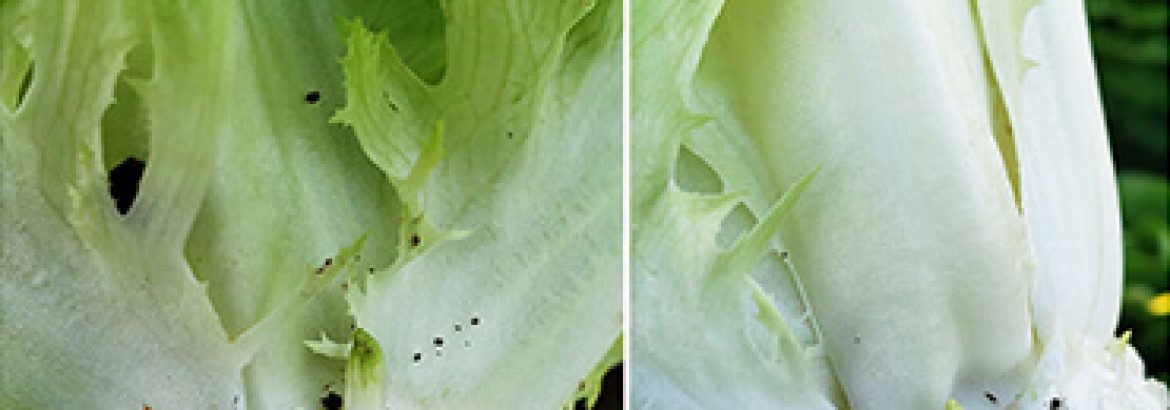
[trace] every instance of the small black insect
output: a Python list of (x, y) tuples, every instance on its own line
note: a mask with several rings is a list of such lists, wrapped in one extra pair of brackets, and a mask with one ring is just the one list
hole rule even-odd
[(472, 326), (476, 326), (479, 325), (480, 321), (478, 317), (474, 317), (470, 319), (470, 323)]
[(454, 326), (454, 330), (457, 332), (462, 331), (462, 325), (457, 323)]
[(324, 266), (330, 266), (332, 263), (332, 258), (326, 258), (324, 262)]
[(420, 362), (422, 358), (422, 354), (418, 352), (417, 352), (413, 354), (413, 360), (416, 364)]
[(340, 395), (335, 392), (330, 391), (326, 396), (322, 397), (321, 402), (324, 409), (329, 410), (340, 410), (343, 406), (343, 399)]
[(1050, 401), (1049, 406), (1050, 409), (1054, 410), (1062, 408), (1063, 403), (1062, 399), (1058, 396), (1057, 397), (1053, 397)]
[(304, 98), (305, 102), (311, 104), (315, 104), (320, 101), (321, 96), (319, 91), (313, 90), (307, 93)]
[(997, 398), (992, 392), (988, 391), (984, 391), (984, 396), (989, 402), (994, 404), (997, 403), (998, 399)]
[(433, 344), (437, 347), (442, 347), (444, 342), (442, 337), (436, 336), (433, 340)]
[(410, 243), (411, 247), (417, 247), (421, 245), (421, 237), (417, 234), (413, 234), (410, 239)]

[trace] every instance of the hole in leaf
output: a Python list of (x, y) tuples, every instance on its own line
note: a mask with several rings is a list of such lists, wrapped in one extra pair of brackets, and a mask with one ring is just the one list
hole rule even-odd
[(685, 146), (681, 146), (679, 150), (674, 169), (673, 177), (676, 185), (681, 189), (685, 191), (697, 193), (717, 194), (723, 191), (723, 185), (722, 181), (706, 161)]
[(138, 194), (139, 184), (146, 166), (145, 162), (133, 157), (124, 160), (108, 172), (108, 177), (110, 194), (119, 213), (124, 215), (129, 212)]
[(152, 77), (154, 61), (151, 48), (147, 45), (140, 45), (131, 49), (125, 58), (126, 69), (119, 73), (119, 78), (114, 87), (113, 102), (103, 113), (100, 126), (101, 130), (101, 152), (103, 164), (107, 173), (126, 158), (136, 158), (142, 161), (149, 161), (150, 132), (149, 111), (139, 91), (132, 86), (133, 82), (146, 80)]
[(32, 84), (35, 68), (35, 64), (30, 62), (26, 72), (25, 72), (17, 91), (15, 103), (10, 109), (14, 110), (22, 105)]
[(728, 215), (722, 222), (718, 233), (716, 239), (717, 244), (724, 249), (728, 249), (732, 247), (737, 239), (757, 224), (757, 219), (742, 202), (736, 205)]

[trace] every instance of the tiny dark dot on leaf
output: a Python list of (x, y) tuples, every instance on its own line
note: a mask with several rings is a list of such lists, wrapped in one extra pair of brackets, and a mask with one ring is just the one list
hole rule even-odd
[(444, 342), (442, 337), (435, 336), (433, 340), (433, 344), (437, 347), (442, 347)]
[(473, 317), (472, 319), (471, 317), (470, 324), (474, 326), (475, 326), (479, 325), (480, 321), (478, 317)]
[(454, 330), (457, 332), (461, 331), (462, 329), (462, 325), (458, 324), (455, 324), (454, 326)]
[(984, 396), (989, 402), (994, 403), (992, 404), (997, 403), (997, 398), (992, 392), (988, 391), (984, 391)]
[(326, 258), (324, 262), (325, 267), (326, 266), (330, 266), (332, 263), (332, 258)]
[(419, 235), (417, 234), (413, 234), (410, 239), (410, 243), (411, 247), (417, 247), (422, 244), (421, 243), (421, 239)]
[(413, 361), (416, 363), (420, 362), (422, 358), (422, 354), (417, 352), (413, 354)]
[(304, 98), (305, 101), (310, 104), (314, 104), (320, 101), (321, 96), (319, 91), (314, 90), (307, 93)]
[(1059, 409), (1062, 407), (1063, 403), (1061, 398), (1059, 397), (1053, 397), (1050, 402), (1050, 409)]
[(335, 392), (331, 391), (321, 399), (321, 403), (325, 410), (340, 410), (343, 406), (343, 399), (340, 395)]

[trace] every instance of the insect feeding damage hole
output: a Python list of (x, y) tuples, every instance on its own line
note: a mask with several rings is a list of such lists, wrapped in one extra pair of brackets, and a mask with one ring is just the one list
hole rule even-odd
[(108, 172), (109, 192), (119, 213), (123, 215), (127, 214), (131, 208), (138, 194), (140, 182), (146, 166), (145, 162), (134, 157), (128, 157)]

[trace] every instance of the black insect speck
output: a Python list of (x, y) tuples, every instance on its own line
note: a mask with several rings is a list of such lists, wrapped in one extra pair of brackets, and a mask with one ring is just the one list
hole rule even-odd
[(413, 247), (417, 247), (421, 245), (421, 237), (417, 234), (413, 234), (410, 239), (410, 246)]
[(472, 326), (476, 326), (479, 325), (480, 321), (481, 320), (477, 317), (474, 317), (470, 319), (470, 323)]
[(315, 104), (320, 101), (321, 96), (319, 91), (314, 90), (307, 92), (304, 98), (305, 102), (311, 104)]
[(994, 404), (997, 403), (998, 399), (997, 398), (992, 392), (988, 391), (984, 391), (984, 396), (989, 402)]
[(1063, 402), (1061, 398), (1059, 397), (1053, 397), (1050, 401), (1049, 407), (1053, 410), (1062, 408)]
[(332, 263), (332, 258), (326, 258), (324, 262), (325, 267), (326, 266), (330, 266)]
[(454, 330), (457, 332), (462, 331), (462, 325), (457, 323), (454, 326)]
[(413, 360), (416, 364), (420, 362), (422, 358), (422, 354), (418, 352), (417, 352), (413, 354)]
[(340, 410), (343, 406), (343, 399), (340, 395), (335, 392), (330, 391), (326, 396), (322, 397), (321, 402), (324, 409), (329, 410)]
[(433, 342), (434, 346), (438, 347), (442, 347), (444, 343), (444, 342), (442, 337), (437, 336), (433, 338)]

